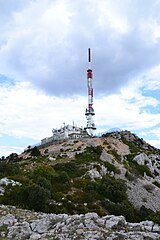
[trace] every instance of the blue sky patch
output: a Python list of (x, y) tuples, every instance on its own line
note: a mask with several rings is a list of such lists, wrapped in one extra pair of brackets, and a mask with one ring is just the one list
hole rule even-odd
[(0, 85), (9, 85), (14, 86), (15, 85), (15, 81), (11, 78), (7, 77), (8, 76), (2, 75), (0, 73)]

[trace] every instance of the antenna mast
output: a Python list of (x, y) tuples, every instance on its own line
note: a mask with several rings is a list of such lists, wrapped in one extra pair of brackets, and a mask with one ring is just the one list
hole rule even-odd
[(93, 120), (93, 116), (95, 115), (93, 107), (93, 92), (92, 81), (92, 77), (91, 60), (91, 51), (89, 47), (88, 52), (88, 66), (87, 75), (88, 91), (88, 108), (86, 108), (86, 112), (85, 113), (87, 121), (87, 124), (85, 128), (91, 137), (92, 135), (93, 137), (93, 130), (97, 129), (96, 128)]

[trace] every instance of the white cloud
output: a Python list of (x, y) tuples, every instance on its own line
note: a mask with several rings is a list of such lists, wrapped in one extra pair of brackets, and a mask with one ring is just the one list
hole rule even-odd
[(5, 156), (6, 157), (10, 155), (12, 153), (18, 153), (18, 154), (22, 152), (23, 152), (24, 148), (15, 146), (2, 146), (4, 145), (0, 146), (0, 157)]
[[(142, 105), (145, 106), (145, 103), (140, 102), (139, 104), (137, 100), (136, 99), (134, 103), (127, 102), (127, 100), (123, 98), (125, 97), (124, 96), (118, 95), (113, 95), (103, 99), (97, 100), (95, 104), (95, 110), (97, 105), (96, 116), (97, 124), (100, 126), (107, 125), (111, 127), (116, 127), (128, 129), (133, 130), (137, 129), (144, 128), (152, 127), (159, 123), (160, 114), (153, 114), (145, 112), (140, 113), (142, 112), (140, 110)], [(146, 97), (146, 102), (148, 102), (147, 99)]]
[(84, 71), (86, 67), (86, 63), (87, 47), (93, 48), (93, 63), (98, 80), (95, 84), (98, 93), (113, 93), (129, 81), (134, 76), (136, 76), (159, 63), (160, 47), (158, 41), (152, 41), (152, 38), (157, 39), (159, 35), (159, 15), (157, 12), (158, 3), (147, 1), (147, 4), (143, 4), (136, 1), (114, 1), (110, 0), (106, 1), (91, 0), (75, 2), (69, 0), (53, 1), (49, 0), (35, 1), (16, 1), (17, 5), (17, 9), (8, 2), (3, 3), (2, 7), (8, 6), (8, 18), (0, 25), (2, 39), (0, 51), (0, 72), (5, 75), (10, 76), (17, 80), (24, 81), (28, 81), (50, 94), (59, 96), (62, 95), (82, 94), (84, 90)]
[(148, 139), (147, 142), (153, 146), (159, 148), (160, 148), (160, 140), (156, 140), (152, 139), (154, 140)]
[(15, 86), (6, 87), (4, 86), (0, 88), (1, 103), (0, 107), (1, 119), (0, 126), (0, 130), (1, 134), (5, 134), (20, 137), (29, 137), (34, 139), (39, 140), (47, 135), (51, 135), (51, 131), (53, 127), (58, 127), (62, 125), (66, 121), (72, 123), (72, 120), (75, 120), (78, 124), (84, 123), (85, 118), (82, 113), (85, 111), (85, 98), (77, 96), (71, 98), (61, 98), (49, 96), (46, 95), (42, 92), (32, 89), (34, 88), (30, 85), (23, 82)]

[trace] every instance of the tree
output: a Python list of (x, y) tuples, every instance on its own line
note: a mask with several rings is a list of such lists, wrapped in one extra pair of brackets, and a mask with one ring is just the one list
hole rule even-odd
[(41, 154), (38, 148), (35, 146), (31, 151), (31, 156), (36, 157), (41, 156)]
[(18, 154), (16, 153), (11, 153), (6, 159), (10, 161), (17, 161), (18, 159)]
[(47, 203), (50, 197), (50, 192), (42, 187), (37, 185), (38, 184), (32, 184), (32, 185), (24, 187), (21, 193), (22, 194), (22, 198), (24, 202), (25, 202), (29, 209), (32, 209), (36, 211), (41, 211), (45, 212), (47, 209)]

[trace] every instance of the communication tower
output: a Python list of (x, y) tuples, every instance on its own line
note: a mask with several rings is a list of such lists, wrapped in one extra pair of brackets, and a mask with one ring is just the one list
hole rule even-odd
[(96, 128), (93, 120), (93, 116), (95, 115), (93, 107), (93, 92), (92, 81), (93, 73), (92, 75), (91, 60), (91, 51), (89, 47), (88, 52), (88, 66), (87, 75), (88, 91), (88, 108), (86, 108), (86, 112), (85, 113), (87, 121), (87, 124), (85, 128), (90, 136), (93, 136), (93, 132)]

